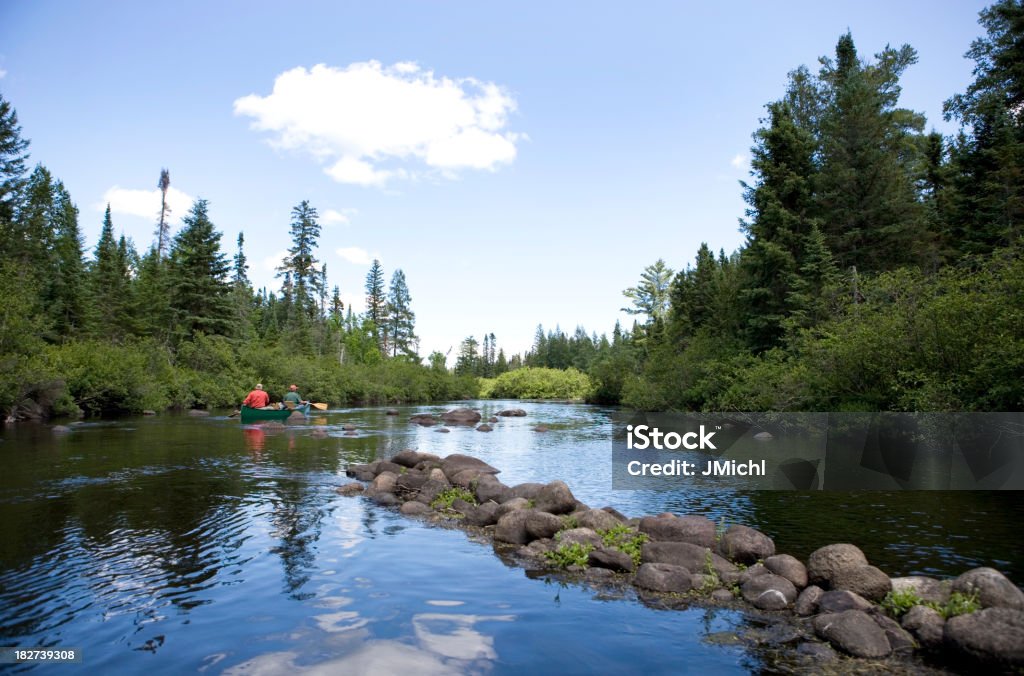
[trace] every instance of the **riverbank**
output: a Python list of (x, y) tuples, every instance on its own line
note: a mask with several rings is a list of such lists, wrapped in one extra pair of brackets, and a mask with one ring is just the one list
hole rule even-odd
[(645, 602), (671, 607), (711, 604), (742, 608), (760, 630), (724, 639), (778, 652), (780, 659), (800, 669), (835, 661), (837, 667), (869, 668), (873, 665), (915, 671), (929, 665), (950, 668), (977, 666), (1013, 669), (1024, 667), (1024, 593), (995, 569), (978, 568), (946, 581), (920, 576), (891, 578), (876, 567), (852, 544), (831, 544), (817, 549), (804, 561), (775, 551), (775, 541), (757, 530), (736, 523), (727, 528), (701, 516), (678, 516), (667, 513), (630, 518), (611, 508), (594, 509), (578, 501), (562, 481), (506, 486), (495, 477), (499, 469), (468, 455), (454, 454), (444, 457), (405, 449), (387, 460), (349, 466), (346, 474), (362, 482), (341, 486), (341, 494), (362, 494), (382, 506), (398, 508), (402, 514), (464, 527), (492, 541), (496, 552), (526, 569), (528, 575), (550, 575), (587, 584), (628, 590)]

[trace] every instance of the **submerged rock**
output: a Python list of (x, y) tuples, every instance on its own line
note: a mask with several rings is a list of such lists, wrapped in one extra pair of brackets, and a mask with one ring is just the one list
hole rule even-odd
[(458, 408), (447, 411), (440, 416), (442, 421), (452, 424), (474, 424), (480, 421), (482, 417), (480, 413), (472, 409), (466, 408)]
[(496, 416), (509, 417), (522, 417), (527, 415), (526, 411), (519, 408), (513, 409), (508, 409), (498, 412)]

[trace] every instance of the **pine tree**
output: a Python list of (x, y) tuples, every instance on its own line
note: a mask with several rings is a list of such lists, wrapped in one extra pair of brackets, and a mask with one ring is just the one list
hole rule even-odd
[(134, 320), (135, 331), (141, 336), (152, 337), (163, 343), (169, 342), (171, 331), (172, 318), (170, 306), (170, 285), (167, 260), (161, 257), (158, 248), (154, 244), (139, 261), (138, 274), (133, 285), (135, 291), (133, 296), (134, 308), (131, 313)]
[(399, 268), (392, 275), (387, 303), (387, 324), (391, 349), (391, 356), (395, 357), (400, 354), (418, 360), (416, 353), (416, 343), (417, 339), (414, 332), (415, 315), (411, 308), (411, 299), (404, 272)]
[(126, 275), (125, 263), (114, 236), (110, 207), (108, 203), (105, 213), (100, 237), (95, 249), (93, 259), (88, 272), (89, 281), (90, 311), (93, 316), (91, 324), (96, 334), (109, 339), (119, 339), (125, 336), (126, 332), (125, 328), (128, 306), (126, 302), (129, 280)]
[(56, 334), (61, 337), (74, 337), (87, 328), (86, 279), (83, 257), (83, 241), (78, 222), (78, 210), (62, 182), (58, 181), (54, 189), (54, 204), (53, 208), (55, 232), (54, 248), (55, 268), (52, 280), (52, 300), (49, 309)]
[(386, 329), (388, 317), (388, 312), (383, 269), (376, 258), (366, 276), (365, 288), (366, 294), (366, 317), (373, 325), (377, 344), (382, 354), (388, 354), (388, 333)]
[(664, 260), (658, 259), (654, 264), (647, 266), (641, 276), (641, 280), (638, 286), (626, 289), (622, 294), (632, 301), (632, 307), (622, 308), (622, 311), (635, 315), (641, 314), (646, 315), (649, 323), (659, 319), (663, 319), (669, 308), (669, 288), (674, 274), (672, 270), (666, 266)]
[(321, 232), (317, 210), (304, 199), (292, 212), (291, 234), (292, 244), (279, 271), (279, 275), (290, 273), (294, 290), (292, 300), (294, 304), (296, 318), (301, 317), (310, 321), (316, 316), (317, 300), (320, 291), (321, 279), (317, 266), (319, 261), (315, 256), (315, 252)]
[(21, 131), (16, 112), (0, 94), (0, 262), (9, 258), (9, 247), (14, 241), (11, 230), (13, 224), (21, 206), (25, 184), (26, 161), (30, 155), (26, 152), (30, 141), (21, 137)]
[(170, 208), (167, 202), (167, 195), (170, 185), (169, 171), (165, 168), (162, 168), (158, 182), (158, 187), (161, 192), (161, 207), (156, 235), (157, 235), (157, 253), (159, 258), (164, 258), (167, 253), (167, 249), (170, 244), (170, 221), (169, 217), (170, 213)]
[(228, 335), (232, 328), (229, 294), (230, 288), (228, 277), (230, 266), (220, 248), (221, 233), (216, 231), (208, 216), (208, 201), (197, 198), (188, 215), (183, 220), (184, 226), (172, 243), (169, 265), (172, 310), (176, 330), (180, 337), (187, 338), (196, 333)]
[(233, 334), (244, 339), (252, 334), (253, 292), (247, 273), (249, 268), (244, 251), (244, 233), (240, 232), (237, 238), (237, 249), (232, 261), (231, 297), (231, 303), (234, 309), (234, 317), (235, 327)]

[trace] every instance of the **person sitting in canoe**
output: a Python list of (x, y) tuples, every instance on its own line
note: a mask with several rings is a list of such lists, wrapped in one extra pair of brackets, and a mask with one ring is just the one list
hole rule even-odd
[(242, 403), (243, 406), (247, 406), (250, 408), (264, 408), (268, 406), (270, 402), (270, 397), (263, 389), (263, 384), (257, 383), (254, 389), (250, 392)]
[(290, 408), (300, 407), (308, 403), (300, 397), (302, 396), (298, 392), (296, 384), (292, 384), (289, 388), (289, 392), (284, 395), (283, 400), (284, 404)]

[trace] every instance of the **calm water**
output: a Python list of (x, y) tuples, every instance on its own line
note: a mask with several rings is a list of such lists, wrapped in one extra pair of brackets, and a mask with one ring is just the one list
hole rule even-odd
[[(462, 451), (499, 466), (504, 483), (565, 479), (579, 499), (593, 506), (611, 505), (630, 516), (669, 510), (754, 525), (775, 537), (779, 550), (803, 557), (822, 544), (847, 540), (858, 544), (887, 573), (952, 575), (975, 565), (992, 565), (1024, 581), (1024, 545), (1019, 537), (1024, 501), (1017, 493), (889, 493), (831, 494), (699, 492), (691, 494), (611, 490), (609, 410), (589, 406), (525, 403), (529, 417), (503, 419), (489, 435), (455, 427), (449, 435), (407, 424), (408, 415), (445, 407), (407, 407), (396, 419), (377, 409), (332, 410), (282, 430), (266, 431), (223, 417), (164, 416), (75, 425), (68, 435), (55, 435), (45, 426), (18, 426), (0, 430), (0, 645), (82, 647), (84, 664), (41, 667), (35, 672), (94, 670), (104, 673), (438, 673), (751, 672), (765, 667), (764, 658), (721, 640), (745, 622), (737, 612), (719, 609), (656, 610), (632, 598), (536, 579), (496, 557), (491, 547), (459, 531), (430, 527), (359, 499), (337, 496), (346, 464), (384, 457), (407, 447), (443, 455)], [(478, 402), (485, 417), (510, 403)], [(358, 437), (344, 436), (346, 422), (359, 426)], [(530, 431), (540, 421), (552, 428), (546, 435)]]

